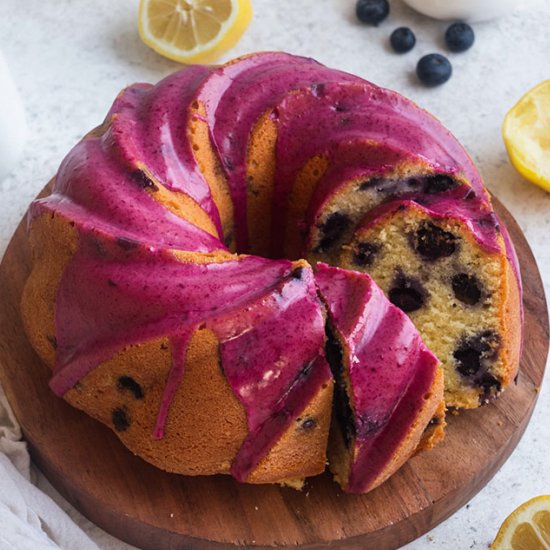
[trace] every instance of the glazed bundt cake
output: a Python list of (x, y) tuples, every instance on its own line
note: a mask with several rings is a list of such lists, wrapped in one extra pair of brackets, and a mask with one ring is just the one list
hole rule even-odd
[[(50, 388), (70, 403), (111, 427), (130, 450), (161, 469), (191, 475), (230, 473), (240, 481), (253, 483), (294, 482), (324, 471), (328, 445), (331, 468), (346, 491), (369, 491), (398, 469), (410, 455), (441, 440), (444, 423), (443, 370), (448, 405), (474, 407), (496, 396), (514, 378), (518, 365), (521, 335), (521, 285), (513, 247), (493, 211), (479, 175), (461, 146), (433, 117), (399, 95), (311, 60), (282, 53), (261, 53), (240, 58), (220, 67), (189, 66), (156, 84), (131, 85), (117, 97), (103, 124), (88, 134), (64, 159), (47, 196), (34, 202), (29, 209), (29, 237), (34, 263), (23, 293), (22, 316), (32, 346), (53, 371)], [(394, 304), (410, 315), (420, 332), (384, 296), (365, 270), (372, 274)], [(437, 358), (422, 343), (422, 336)]]

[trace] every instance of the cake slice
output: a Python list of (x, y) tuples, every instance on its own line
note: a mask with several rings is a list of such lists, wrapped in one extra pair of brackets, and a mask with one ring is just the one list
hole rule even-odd
[(425, 197), (422, 205), (413, 200), (394, 200), (373, 210), (365, 216), (349, 246), (344, 248), (338, 264), (344, 267), (368, 272), (394, 304), (406, 312), (415, 324), (427, 345), (442, 362), (445, 369), (445, 398), (447, 406), (475, 408), (495, 398), (514, 379), (519, 362), (520, 323), (513, 321), (520, 318), (518, 287), (511, 263), (504, 252), (505, 242), (503, 234), (492, 229), (500, 224), (492, 212), (485, 212), (469, 198), (461, 202), (446, 200), (430, 201)]
[[(425, 446), (436, 441), (433, 431), (429, 437), (422, 438), (433, 417), (441, 413), (443, 394), (443, 373), (438, 360), (425, 346), (417, 330), (405, 314), (387, 300), (381, 290), (368, 275), (332, 267), (320, 262), (317, 267), (316, 279), (320, 294), (327, 307), (329, 316), (327, 335), (326, 353), (336, 381), (333, 414), (328, 454), (330, 467), (336, 480), (347, 493), (364, 493), (378, 486), (403, 465), (421, 443)], [(439, 420), (439, 433), (444, 424)]]

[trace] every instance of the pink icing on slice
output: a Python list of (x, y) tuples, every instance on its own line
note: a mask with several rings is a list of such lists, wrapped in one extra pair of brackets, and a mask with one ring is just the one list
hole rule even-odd
[[(357, 166), (361, 171), (382, 172), (403, 160), (421, 161), (430, 165), (438, 172), (450, 174), (466, 174), (479, 197), (487, 198), (481, 179), (466, 152), (448, 131), (435, 119), (410, 101), (395, 93), (363, 81), (359, 83), (329, 83), (323, 86), (321, 93), (308, 89), (292, 94), (288, 94), (277, 107), (277, 158), (273, 206), (273, 235), (285, 222), (289, 195), (299, 171), (308, 159), (317, 155), (328, 156), (332, 179), (335, 174), (347, 172)], [(281, 242), (274, 242), (273, 254), (280, 256)], [(358, 154), (357, 142), (364, 148), (364, 155)], [(319, 205), (327, 195), (323, 193), (317, 200)], [(334, 182), (330, 189), (320, 187), (330, 192), (338, 182)], [(351, 147), (351, 154), (345, 154), (346, 147)]]
[(387, 217), (402, 209), (417, 209), (425, 213), (432, 219), (452, 219), (457, 220), (465, 224), (476, 240), (486, 251), (499, 253), (502, 249), (502, 245), (497, 228), (500, 224), (493, 211), (486, 205), (475, 200), (455, 199), (451, 197), (440, 197), (436, 200), (431, 197), (424, 196), (420, 199), (412, 200), (405, 198), (387, 202), (371, 210), (364, 218), (356, 231), (359, 235), (380, 223)]
[(316, 277), (320, 293), (328, 307), (330, 319), (335, 331), (345, 341), (344, 359), (348, 366), (350, 404), (352, 408), (355, 433), (355, 444), (359, 451), (352, 463), (348, 488), (349, 492), (363, 492), (391, 460), (394, 453), (412, 427), (424, 402), (424, 396), (433, 382), (439, 362), (424, 345), (416, 329), (407, 316), (389, 302), (380, 289), (367, 274), (345, 270), (318, 263)]

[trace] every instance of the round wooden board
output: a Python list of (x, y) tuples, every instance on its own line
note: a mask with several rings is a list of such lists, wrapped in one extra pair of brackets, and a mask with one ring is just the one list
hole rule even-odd
[(108, 428), (55, 397), (48, 389), (49, 371), (34, 353), (24, 334), (19, 313), (20, 297), (30, 266), (24, 219), (13, 237), (0, 267), (0, 379), (29, 444), (33, 459), (55, 487), (78, 509), (95, 523), (114, 535), (144, 549), (193, 549), (245, 547), (301, 546), (305, 548), (396, 548), (425, 533), (461, 507), (487, 483), (515, 448), (529, 421), (543, 376), (548, 348), (548, 317), (543, 287), (534, 258), (520, 228), (503, 206), (495, 199), (497, 210), (510, 231), (519, 256), (525, 289), (525, 345), (518, 382), (504, 393), (494, 404), (455, 416), (450, 415), (445, 442), (433, 450), (414, 457), (381, 487), (364, 496), (344, 495), (328, 474), (310, 479), (302, 492), (276, 486), (241, 485), (227, 476), (187, 477), (164, 473), (131, 454)]

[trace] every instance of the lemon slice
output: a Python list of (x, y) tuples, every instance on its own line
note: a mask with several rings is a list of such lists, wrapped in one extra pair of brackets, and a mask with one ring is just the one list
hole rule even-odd
[(494, 541), (491, 546), (491, 550), (550, 550), (550, 495), (544, 495), (532, 499), (524, 503), (508, 516), (502, 525)]
[(249, 24), (252, 16), (251, 0), (140, 0), (138, 28), (141, 39), (159, 54), (182, 63), (208, 63), (214, 61), (221, 55), (235, 45)]
[(506, 115), (503, 126), (503, 136), (511, 161), (520, 174), (530, 181), (550, 192), (550, 80), (546, 80), (525, 94), (513, 108)]

